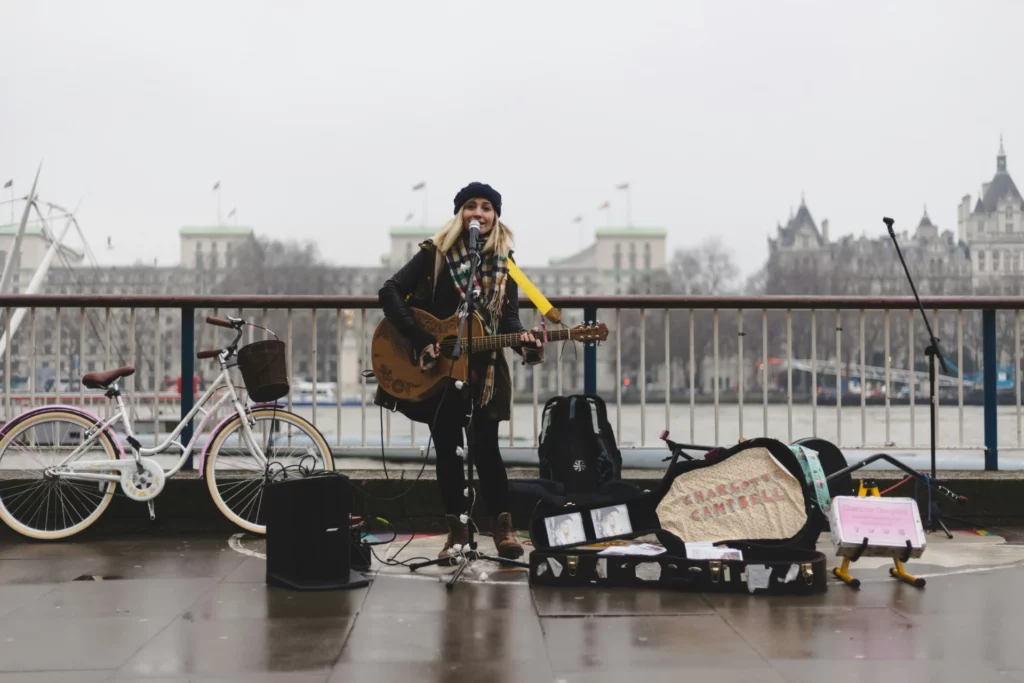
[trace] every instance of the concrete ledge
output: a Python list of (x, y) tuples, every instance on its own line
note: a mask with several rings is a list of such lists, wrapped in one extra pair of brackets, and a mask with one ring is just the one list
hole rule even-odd
[[(212, 501), (205, 481), (193, 473), (184, 473), (170, 480), (156, 503), (157, 521), (150, 522), (146, 506), (117, 495), (101, 519), (76, 539), (116, 536), (131, 533), (233, 533), (241, 530), (223, 517)], [(382, 470), (351, 470), (343, 473), (352, 480), (355, 515), (383, 517), (402, 531), (439, 531), (443, 530), (442, 505), (433, 469), (429, 466), (416, 482), (417, 470), (390, 471), (388, 479)], [(967, 504), (959, 505), (945, 498), (938, 498), (943, 514), (962, 519), (969, 525), (946, 520), (951, 528), (987, 527), (1002, 525), (1024, 525), (1024, 506), (1020, 494), (1024, 487), (1024, 472), (947, 471), (939, 473), (939, 478), (955, 492), (968, 498)], [(649, 470), (626, 470), (623, 478), (645, 488), (655, 487), (660, 480), (660, 472)], [(532, 502), (514, 497), (511, 511), (517, 528), (527, 528), (532, 511)], [(873, 471), (866, 474), (884, 490), (903, 480), (902, 473), (893, 471)], [(509, 468), (510, 481), (537, 478), (537, 469)], [(21, 537), (0, 523), (0, 543), (9, 543)], [(888, 495), (914, 496), (914, 481), (909, 481)], [(927, 494), (919, 488), (917, 495), (923, 521), (927, 519)], [(488, 529), (485, 511), (478, 509), (475, 516), (481, 529)], [(396, 500), (385, 500), (406, 493)]]

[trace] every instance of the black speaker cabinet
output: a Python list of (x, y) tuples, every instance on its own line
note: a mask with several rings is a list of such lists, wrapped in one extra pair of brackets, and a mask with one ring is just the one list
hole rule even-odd
[(368, 585), (368, 581), (351, 570), (351, 538), (349, 520), (353, 504), (350, 480), (342, 474), (334, 472), (328, 474), (277, 480), (267, 487), (265, 504), (267, 508), (266, 535), (266, 584), (295, 590), (310, 591), (356, 588)]

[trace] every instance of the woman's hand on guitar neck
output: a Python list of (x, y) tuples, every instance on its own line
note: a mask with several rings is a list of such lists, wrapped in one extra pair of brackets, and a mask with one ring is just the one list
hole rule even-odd
[[(524, 331), (520, 334), (520, 338), (523, 343), (522, 352), (523, 360), (524, 364), (537, 364), (543, 362), (544, 358), (544, 351), (542, 341), (538, 338), (540, 334), (539, 330), (535, 329), (531, 332)], [(536, 346), (536, 349), (529, 348), (527, 344)]]
[(440, 354), (440, 350), (439, 345), (435, 343), (426, 347), (420, 352), (419, 359), (419, 368), (424, 372), (430, 369), (435, 365)]

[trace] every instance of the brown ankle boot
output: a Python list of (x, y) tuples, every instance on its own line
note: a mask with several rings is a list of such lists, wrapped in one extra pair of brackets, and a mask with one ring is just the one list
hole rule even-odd
[(450, 549), (455, 545), (460, 545), (464, 546), (468, 544), (469, 540), (467, 525), (463, 524), (458, 516), (449, 514), (445, 516), (449, 529), (448, 537), (444, 546), (438, 555), (438, 558), (450, 557)]
[(500, 557), (511, 559), (517, 559), (523, 555), (523, 548), (518, 542), (510, 514), (506, 512), (501, 514), (496, 518), (491, 518), (492, 533), (496, 549)]

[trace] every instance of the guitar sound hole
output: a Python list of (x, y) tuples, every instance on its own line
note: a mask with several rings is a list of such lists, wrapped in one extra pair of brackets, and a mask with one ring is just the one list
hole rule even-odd
[[(440, 342), (440, 355), (446, 359), (451, 360), (454, 351), (456, 336), (449, 336), (444, 338)], [(464, 339), (463, 348), (464, 354), (465, 356), (465, 341)]]

